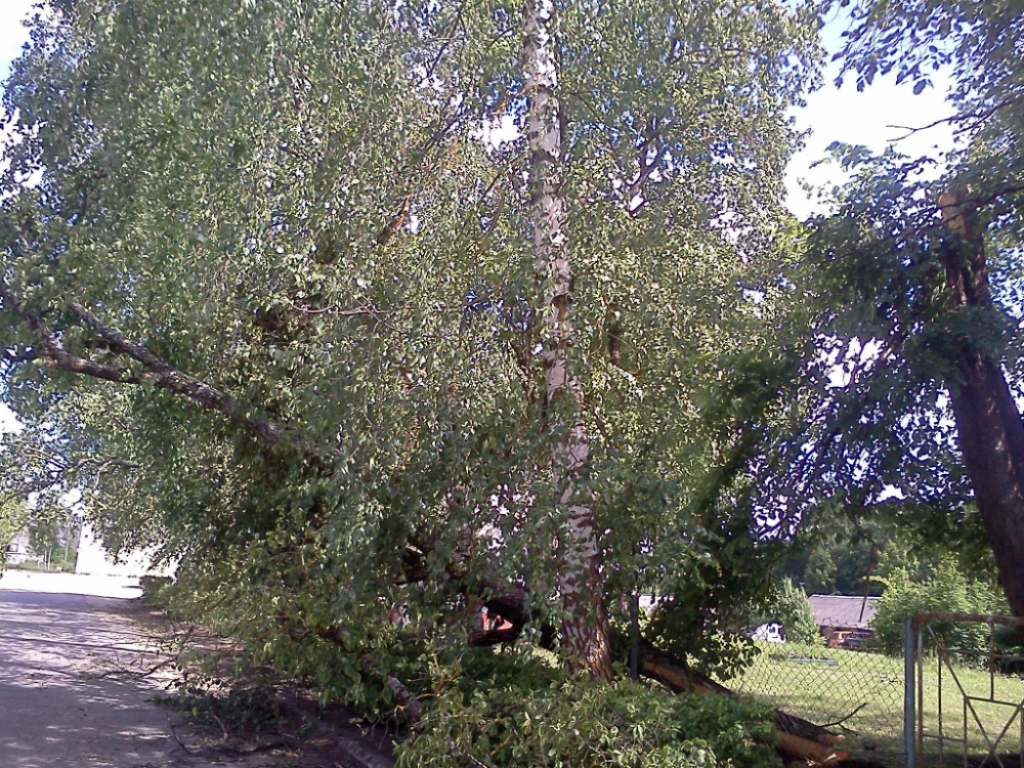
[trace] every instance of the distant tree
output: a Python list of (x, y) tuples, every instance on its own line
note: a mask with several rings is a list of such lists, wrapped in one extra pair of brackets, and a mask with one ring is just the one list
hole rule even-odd
[[(922, 577), (913, 577), (907, 569), (898, 567), (886, 581), (886, 587), (871, 625), (880, 648), (893, 656), (903, 652), (904, 617), (923, 612), (937, 612), (987, 615), (1005, 611), (1005, 601), (992, 581), (980, 582), (969, 579), (953, 557), (945, 556), (935, 568)], [(931, 623), (924, 639), (928, 648), (934, 648), (936, 640), (947, 648), (981, 651), (988, 649), (990, 627), (985, 624), (940, 621)]]
[(33, 551), (42, 558), (43, 567), (49, 570), (54, 550), (59, 546), (60, 527), (56, 517), (42, 515), (40, 516), (33, 516), (28, 525), (29, 537), (29, 543)]
[(757, 602), (744, 622), (748, 630), (769, 622), (779, 621), (783, 626), (786, 641), (810, 645), (822, 642), (822, 636), (815, 620), (806, 592), (788, 577), (774, 580), (771, 590), (765, 598)]
[[(912, 532), (897, 530), (893, 525), (872, 519), (852, 521), (846, 513), (835, 515), (823, 515), (811, 522), (792, 545), (790, 555), (781, 563), (777, 571), (791, 578), (809, 594), (881, 595), (882, 581), (891, 569), (892, 552), (905, 552), (902, 538), (912, 538)], [(921, 547), (930, 546), (922, 541)]]
[(821, 643), (823, 639), (810, 606), (806, 592), (786, 577), (778, 583), (770, 604), (772, 608), (770, 615), (775, 619), (782, 622), (787, 641), (810, 645)]
[(8, 492), (0, 494), (0, 568), (6, 563), (6, 549), (12, 538), (24, 527), (27, 517), (27, 506), (23, 497), (16, 493)]
[(793, 574), (809, 594), (828, 594), (841, 591), (841, 587), (836, 582), (837, 565), (835, 561), (835, 548), (829, 546), (815, 536), (809, 550), (798, 565), (799, 571)]
[(63, 504), (50, 505), (37, 505), (28, 511), (26, 523), (29, 534), (30, 545), (35, 553), (43, 558), (45, 568), (66, 568), (74, 563), (74, 554), (77, 550), (77, 539), (79, 524), (74, 514)]
[(780, 585), (778, 603), (780, 610), (780, 618), (784, 624), (787, 640), (805, 644), (821, 644), (823, 638), (812, 610), (806, 592), (788, 579), (784, 579)]

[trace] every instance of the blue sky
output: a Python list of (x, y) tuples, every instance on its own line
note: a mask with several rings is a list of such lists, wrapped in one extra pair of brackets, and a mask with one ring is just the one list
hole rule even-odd
[(10, 60), (17, 56), (26, 38), (26, 31), (21, 22), (30, 12), (33, 0), (0, 0), (0, 73), (6, 75)]

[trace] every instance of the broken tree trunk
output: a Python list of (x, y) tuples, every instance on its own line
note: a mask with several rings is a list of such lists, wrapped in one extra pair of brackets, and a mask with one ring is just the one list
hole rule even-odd
[[(832, 762), (849, 758), (848, 752), (836, 749), (835, 745), (844, 737), (799, 717), (777, 710), (775, 721), (775, 734), (778, 748), (788, 756), (798, 760), (820, 763)], [(660, 683), (677, 693), (687, 692), (710, 693), (732, 696), (737, 694), (711, 679), (690, 670), (680, 660), (645, 641), (641, 641), (638, 654), (638, 668), (641, 675)]]
[[(775, 735), (779, 750), (792, 759), (812, 763), (822, 764), (848, 759), (849, 753), (835, 747), (844, 737), (799, 717), (777, 709), (775, 719)], [(658, 648), (648, 641), (641, 639), (638, 649), (638, 671), (644, 677), (659, 683), (675, 693), (694, 692), (733, 696), (737, 694), (714, 680), (694, 672), (680, 659)], [(469, 642), (474, 645), (491, 645), (515, 641), (529, 618), (525, 607), (527, 590), (518, 586), (505, 595), (492, 595), (486, 602), (487, 607), (505, 619), (498, 630), (473, 632)], [(625, 645), (629, 642), (620, 637), (612, 645)], [(553, 628), (545, 627), (542, 635), (553, 635)]]

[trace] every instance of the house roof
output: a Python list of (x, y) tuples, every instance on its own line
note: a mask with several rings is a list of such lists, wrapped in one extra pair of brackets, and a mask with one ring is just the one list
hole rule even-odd
[(821, 627), (838, 627), (850, 629), (868, 629), (877, 609), (880, 598), (876, 597), (851, 596), (811, 595), (808, 599), (817, 624)]

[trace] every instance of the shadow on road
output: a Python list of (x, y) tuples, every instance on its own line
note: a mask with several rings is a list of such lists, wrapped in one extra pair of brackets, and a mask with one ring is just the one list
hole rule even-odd
[(288, 708), (295, 721), (288, 733), (274, 735), (261, 733), (236, 739), (224, 730), (210, 736), (201, 724), (183, 722), (179, 714), (151, 702), (165, 688), (148, 673), (176, 657), (165, 650), (166, 627), (157, 624), (149, 636), (146, 622), (136, 621), (148, 610), (130, 600), (140, 592), (124, 579), (16, 572), (7, 572), (0, 584), (0, 768), (208, 768), (217, 764), (238, 768), (335, 768), (342, 765), (357, 768), (394, 768), (390, 732), (354, 725), (352, 713), (324, 708), (297, 689), (289, 693)]
[[(78, 586), (73, 593), (33, 590), (31, 580), (9, 573), (0, 584), (0, 764), (5, 768), (126, 768), (186, 766), (190, 764), (170, 730), (170, 713), (149, 701), (160, 689), (153, 683), (104, 673), (138, 666), (143, 661), (156, 659), (159, 651), (129, 618), (121, 614), (127, 606), (127, 599), (93, 596), (80, 580), (66, 583)], [(43, 587), (54, 589), (54, 580), (36, 579)]]

